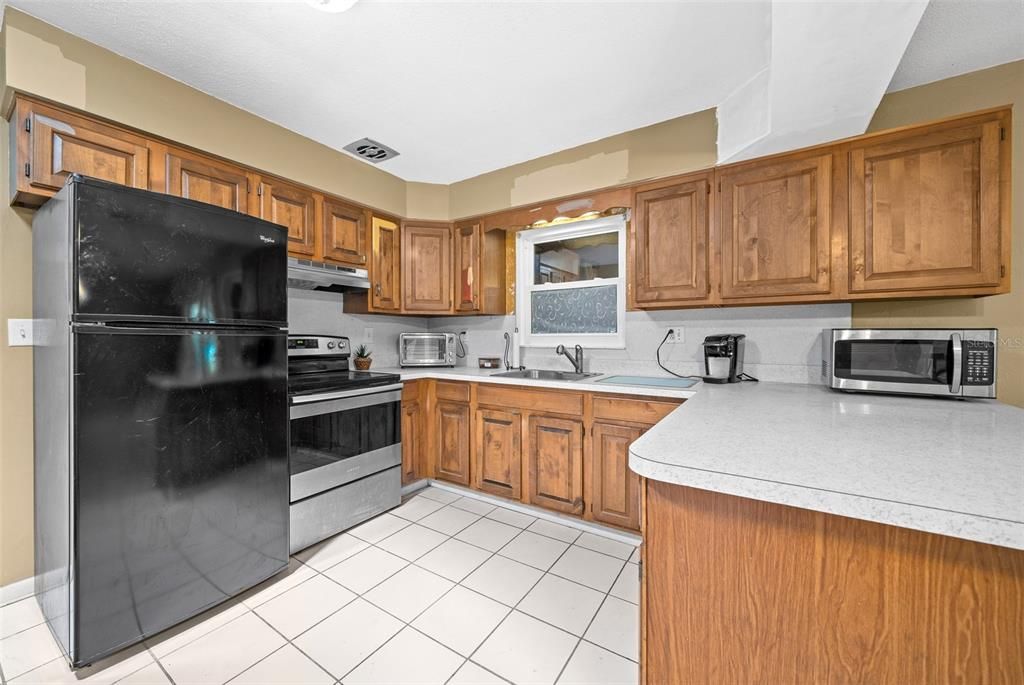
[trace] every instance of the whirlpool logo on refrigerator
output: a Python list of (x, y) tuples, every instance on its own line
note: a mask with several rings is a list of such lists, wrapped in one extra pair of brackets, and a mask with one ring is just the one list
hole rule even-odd
[(262, 242), (270, 244), (274, 244), (276, 243), (275, 239), (266, 236), (261, 234), (259, 234), (259, 238)]

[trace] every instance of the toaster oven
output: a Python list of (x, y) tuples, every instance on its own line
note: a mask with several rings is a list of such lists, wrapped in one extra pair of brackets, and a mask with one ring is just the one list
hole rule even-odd
[(996, 329), (825, 329), (823, 333), (822, 377), (825, 383), (837, 390), (927, 395), (963, 398), (996, 398), (996, 389), (998, 333)]
[(454, 367), (456, 360), (456, 335), (452, 333), (400, 333), (399, 338), (399, 362), (401, 367)]

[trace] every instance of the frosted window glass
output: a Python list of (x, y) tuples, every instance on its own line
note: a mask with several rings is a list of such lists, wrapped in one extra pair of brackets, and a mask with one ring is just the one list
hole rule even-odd
[(531, 293), (531, 333), (539, 334), (596, 333), (597, 334), (617, 333), (617, 285), (612, 285), (544, 291)]

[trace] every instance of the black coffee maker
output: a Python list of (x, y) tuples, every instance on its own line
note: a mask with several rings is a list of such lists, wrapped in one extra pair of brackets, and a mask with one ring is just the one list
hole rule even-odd
[(703, 380), (708, 383), (735, 383), (744, 379), (743, 367), (744, 345), (745, 334), (720, 334), (707, 336), (703, 342), (705, 373)]

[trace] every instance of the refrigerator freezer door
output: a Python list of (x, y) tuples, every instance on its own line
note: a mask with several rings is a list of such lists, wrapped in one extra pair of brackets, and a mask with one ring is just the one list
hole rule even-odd
[(127, 329), (82, 325), (74, 327), (74, 564), (72, 637), (75, 664), (83, 664), (165, 629), (264, 580), (287, 565), (289, 488), (286, 336), (282, 331), (234, 330)]
[(203, 323), (287, 326), (287, 234), (283, 228), (242, 214), (197, 202), (85, 179), (75, 181), (72, 238), (75, 243), (74, 319), (78, 321), (140, 320), (173, 323)]

